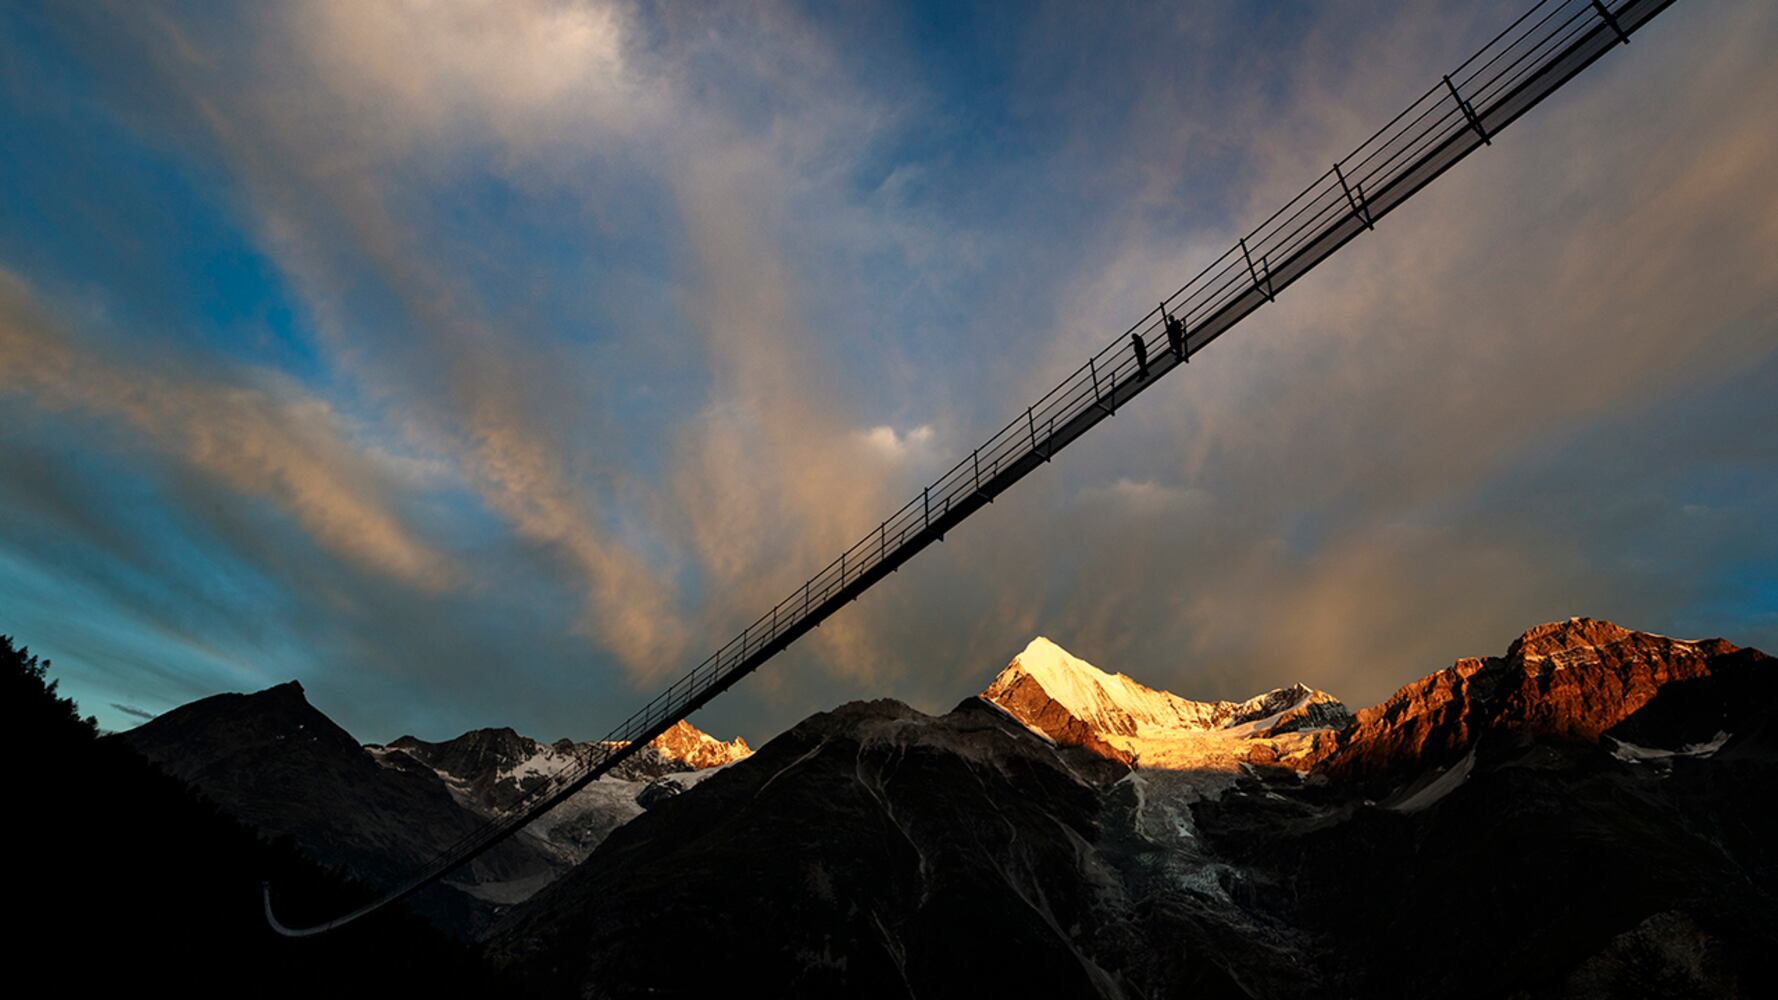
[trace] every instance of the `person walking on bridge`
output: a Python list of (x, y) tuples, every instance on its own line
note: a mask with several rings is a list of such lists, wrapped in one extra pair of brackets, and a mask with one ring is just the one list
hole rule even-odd
[(1139, 378), (1145, 380), (1148, 376), (1148, 360), (1146, 346), (1140, 332), (1133, 332), (1131, 336), (1139, 371)]

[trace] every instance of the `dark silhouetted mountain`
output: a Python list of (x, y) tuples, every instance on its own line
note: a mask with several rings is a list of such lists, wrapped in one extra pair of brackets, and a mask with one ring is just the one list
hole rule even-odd
[(653, 995), (1251, 997), (1656, 997), (1761, 995), (1766, 955), (1778, 940), (1778, 746), (1773, 740), (1778, 691), (1770, 658), (1717, 640), (1688, 644), (1581, 618), (1528, 631), (1502, 657), (1462, 661), (1351, 717), (1328, 695), (1292, 686), (1243, 702), (1192, 702), (1092, 668), (1043, 640), (1026, 649), (983, 694), (936, 718), (891, 701), (854, 704), (812, 718), (615, 832), (576, 869), (502, 917), (488, 940), (489, 955), (546, 994), (600, 997)]
[(893, 701), (854, 704), (810, 718), (757, 753), (613, 833), (588, 861), (516, 911), (494, 946), (504, 958), (543, 971), (564, 996), (586, 989), (613, 996), (643, 995), (653, 989), (698, 992), (725, 981), (733, 991), (835, 996), (945, 983), (950, 995), (1088, 995), (1103, 972), (1084, 959), (1062, 927), (1090, 934), (1103, 915), (1098, 889), (1116, 881), (1076, 847), (1098, 839), (1098, 797), (1085, 773), (1109, 782), (1116, 766), (1081, 751), (1057, 752), (1003, 715), (974, 700), (954, 714), (934, 720)]
[[(26, 652), (0, 636), (0, 671), (9, 681), (0, 747), (12, 761), (16, 832), (10, 856), (13, 907), (7, 944), (18, 959), (14, 994), (92, 996), (169, 992), (182, 997), (509, 996), (522, 995), (483, 964), (478, 955), (405, 910), (373, 914), (351, 932), (295, 943), (274, 935), (261, 916), (260, 880), (270, 878), (297, 890), (286, 903), (297, 918), (336, 914), (366, 898), (366, 890), (315, 864), (285, 840), (269, 842), (115, 739), (101, 739), (42, 683), (32, 684)], [(45, 820), (34, 830), (17, 821), (29, 815)]]
[[(484, 822), (482, 817), (455, 801), (445, 783), (429, 769), (405, 759), (387, 767), (306, 700), (301, 687), (293, 681), (253, 694), (221, 694), (177, 708), (118, 737), (169, 774), (190, 784), (241, 822), (268, 834), (288, 836), (312, 857), (373, 885), (390, 885), (416, 870)], [(468, 884), (545, 881), (566, 866), (538, 850), (531, 840), (515, 838), (478, 859), (452, 882), (430, 888), (416, 899), (416, 907), (455, 933), (470, 934), (485, 926), (496, 906), (461, 891)]]
[[(406, 736), (386, 746), (362, 746), (307, 701), (301, 686), (292, 681), (254, 694), (221, 694), (182, 706), (118, 737), (173, 776), (187, 782), (241, 821), (270, 835), (288, 835), (310, 856), (374, 885), (390, 885), (406, 877), (575, 760), (574, 743), (542, 744), (508, 729), (482, 729), (436, 744)], [(415, 898), (415, 907), (455, 934), (477, 935), (501, 908), (523, 899), (583, 859), (601, 839), (645, 808), (638, 800), (656, 784), (651, 801), (676, 793), (701, 777), (684, 773), (741, 759), (748, 751), (743, 742), (723, 743), (683, 723), (625, 763), (617, 775), (594, 783), (514, 837)]]

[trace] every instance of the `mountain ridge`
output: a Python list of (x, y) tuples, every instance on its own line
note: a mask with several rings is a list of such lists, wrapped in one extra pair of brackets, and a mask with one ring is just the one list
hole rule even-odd
[[(822, 711), (724, 766), (654, 775), (666, 755), (645, 747), (634, 775), (600, 781), (505, 846), (537, 868), (486, 873), (440, 888), (480, 907), (457, 932), (481, 938), (496, 963), (548, 995), (702, 994), (742, 988), (779, 995), (903, 996), (1034, 990), (1097, 997), (1610, 996), (1652, 974), (1685, 987), (1678, 995), (1744, 995), (1764, 943), (1778, 937), (1778, 822), (1764, 806), (1778, 790), (1778, 673), (1764, 654), (1719, 640), (1676, 640), (1579, 617), (1526, 629), (1500, 656), (1462, 658), (1353, 713), (1330, 694), (1295, 684), (1237, 702), (1194, 702), (1095, 667), (1042, 639), (949, 713), (932, 717), (888, 698)], [(210, 704), (206, 731), (176, 709), (185, 772), (213, 785), (263, 761), (281, 781), (314, 759), (351, 779), (344, 787), (296, 781), (297, 798), (399, 819), (406, 837), (414, 815), (362, 791), (373, 772), (474, 819), (583, 744), (537, 742), (506, 728), (477, 730), (438, 744), (409, 739), (366, 748), (314, 719), (298, 684)], [(1454, 940), (1493, 958), (1481, 968), (1444, 959)], [(421, 910), (446, 927), (463, 915), (421, 899)], [(289, 795), (276, 781), (257, 780), (254, 795)], [(699, 734), (694, 745), (741, 747)], [(372, 840), (361, 852), (401, 848)]]
[[(1465, 660), (1403, 686), (1409, 695), (1301, 730), (1279, 732), (1302, 693), (1209, 713), (1205, 728), (1157, 726), (1163, 691), (1108, 688), (1103, 670), (1063, 679), (1027, 663), (944, 715), (928, 716), (892, 700), (851, 703), (806, 719), (741, 762), (616, 832), (576, 869), (503, 917), (486, 940), (492, 959), (548, 992), (570, 995), (704, 994), (742, 987), (776, 995), (889, 997), (1027, 992), (1093, 997), (1565, 997), (1755, 995), (1765, 951), (1778, 936), (1778, 821), (1765, 805), (1778, 784), (1778, 673), (1764, 654), (1715, 641), (1683, 642), (1580, 619), (1527, 630), (1505, 656)], [(1169, 738), (1195, 755), (1157, 760), (1152, 742)], [(1084, 676), (1108, 698), (1075, 699)], [(1268, 761), (1257, 749), (1313, 750)], [(683, 941), (697, 941), (698, 963), (682, 962)], [(1453, 676), (1476, 681), (1459, 699)]]
[[(290, 836), (309, 856), (372, 884), (390, 884), (424, 866), (458, 840), (513, 807), (591, 744), (543, 744), (506, 727), (476, 729), (437, 744), (405, 736), (387, 745), (361, 744), (308, 701), (300, 682), (288, 681), (251, 694), (225, 693), (188, 703), (115, 737), (246, 824), (274, 836)], [(648, 806), (692, 787), (703, 773), (745, 758), (751, 752), (744, 741), (719, 741), (684, 722), (625, 761), (616, 773), (593, 782), (509, 840), (422, 893), (415, 907), (455, 935), (475, 936), (487, 928), (501, 908), (517, 903), (581, 861), (614, 829), (642, 814)]]
[(1299, 684), (1273, 689), (1241, 702), (1197, 702), (1094, 667), (1043, 636), (1035, 637), (979, 695), (1045, 738), (1133, 766), (1227, 770), (1242, 766), (1282, 766), (1348, 780), (1384, 780), (1403, 767), (1451, 763), (1485, 732), (1530, 731), (1542, 736), (1593, 740), (1649, 702), (1664, 685), (1705, 675), (1713, 659), (1738, 655), (1741, 648), (1722, 639), (1683, 640), (1625, 628), (1604, 620), (1578, 616), (1533, 626), (1512, 641), (1503, 656), (1459, 658), (1451, 666), (1407, 682), (1381, 703), (1352, 712), (1336, 696)]
[(1265, 692), (1243, 701), (1194, 702), (1165, 690), (1148, 687), (1121, 673), (1110, 674), (1075, 656), (1044, 636), (1037, 636), (979, 694), (1039, 734), (1063, 745), (1080, 746), (1124, 764), (1231, 769), (1243, 763), (1311, 760), (1325, 741), (1327, 733), (1350, 720), (1351, 715), (1334, 695), (1298, 684)]

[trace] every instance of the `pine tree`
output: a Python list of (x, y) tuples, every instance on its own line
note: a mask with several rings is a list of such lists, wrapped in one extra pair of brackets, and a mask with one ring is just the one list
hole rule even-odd
[(0, 690), (5, 694), (0, 700), (7, 722), (6, 728), (14, 739), (24, 739), (48, 729), (65, 731), (78, 730), (88, 738), (97, 736), (97, 720), (93, 715), (82, 718), (74, 699), (57, 695), (58, 681), (46, 678), (52, 661), (31, 655), (27, 647), (15, 645), (11, 635), (0, 635)]

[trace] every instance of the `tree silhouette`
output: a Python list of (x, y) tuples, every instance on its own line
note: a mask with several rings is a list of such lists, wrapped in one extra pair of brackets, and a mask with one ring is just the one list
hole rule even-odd
[(82, 717), (74, 700), (57, 694), (58, 681), (46, 678), (52, 661), (32, 655), (26, 646), (16, 645), (11, 635), (0, 635), (0, 690), (5, 692), (0, 701), (6, 722), (5, 727), (14, 739), (27, 740), (40, 737), (65, 738), (72, 736), (95, 737), (98, 732), (96, 716)]

